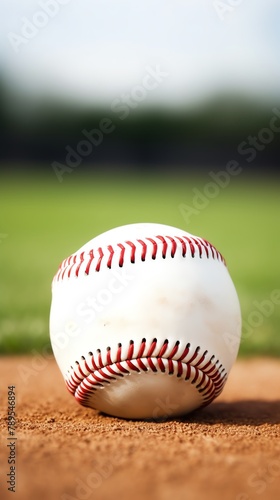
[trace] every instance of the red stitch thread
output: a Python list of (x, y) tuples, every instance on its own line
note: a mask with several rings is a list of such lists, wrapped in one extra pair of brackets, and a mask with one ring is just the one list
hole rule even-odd
[(160, 351), (159, 350), (158, 358), (164, 357), (163, 356), (165, 353), (167, 349), (168, 345), (168, 341), (167, 338), (164, 342), (162, 347)]
[(181, 377), (181, 376), (183, 372), (183, 366), (181, 361), (178, 361), (178, 371), (177, 376), (178, 378)]
[(80, 255), (80, 262), (77, 267), (75, 273), (76, 277), (78, 277), (80, 268), (82, 264), (84, 261), (84, 253), (83, 251)]
[(195, 384), (199, 376), (199, 371), (196, 366), (195, 368), (194, 366), (195, 372), (195, 376), (193, 380), (192, 379), (192, 384)]
[(147, 354), (147, 357), (151, 357), (156, 347), (157, 341), (158, 340), (154, 339)]
[[(142, 360), (146, 359), (149, 367), (155, 374), (158, 371), (157, 365), (162, 373), (167, 372), (162, 359), (166, 359), (168, 366), (168, 374), (171, 375), (175, 374), (174, 362), (177, 367), (177, 377), (181, 377), (183, 373), (183, 364), (181, 360), (188, 354), (190, 348), (190, 344), (187, 345), (182, 355), (177, 361), (172, 358), (177, 352), (180, 344), (179, 340), (176, 342), (168, 358), (160, 357), (166, 352), (168, 345), (168, 339), (164, 341), (157, 357), (152, 357), (157, 345), (157, 339), (153, 339), (147, 353), (146, 358), (142, 358), (144, 352), (146, 348), (146, 339), (142, 339), (137, 358), (132, 360), (134, 349), (134, 341), (130, 341), (127, 359), (123, 361), (112, 362), (111, 353), (111, 348), (107, 347), (106, 366), (102, 363), (102, 354), (99, 348), (97, 351), (98, 357), (98, 365), (94, 362), (93, 353), (89, 353), (94, 372), (90, 368), (84, 356), (81, 357), (87, 373), (76, 360), (76, 370), (72, 367), (73, 372), (66, 381), (66, 385), (69, 391), (75, 395), (76, 399), (86, 406), (91, 394), (99, 387), (105, 384), (109, 384), (111, 380), (116, 380), (116, 376), (122, 377), (130, 372), (129, 370), (138, 372), (142, 371), (147, 372), (148, 368)], [(203, 396), (202, 406), (209, 404), (221, 392), (226, 380), (226, 374), (224, 369), (217, 359), (214, 364), (214, 355), (209, 359), (204, 367), (198, 368), (203, 363), (208, 352), (206, 350), (201, 356), (197, 356), (201, 348), (197, 347), (189, 361), (185, 363), (186, 369), (185, 380), (191, 380), (191, 382)], [(118, 343), (117, 354), (117, 359), (121, 360), (122, 352), (122, 345)], [(119, 373), (114, 370), (114, 365), (118, 369)], [(128, 369), (123, 366), (123, 362), (127, 365)], [(138, 366), (133, 363), (134, 360)]]
[[(96, 381), (97, 380), (99, 382), (107, 382), (105, 380), (101, 378), (96, 374), (92, 374), (92, 375)], [(97, 372), (100, 373), (100, 372), (101, 371)]]
[(126, 242), (131, 248), (131, 255), (130, 259), (131, 263), (135, 263), (135, 257), (136, 247), (134, 243), (130, 241), (126, 241)]
[(125, 373), (129, 373), (129, 371), (122, 367), (122, 366), (119, 362), (117, 363), (116, 364), (116, 365), (121, 372)]
[(197, 239), (193, 238), (194, 241), (198, 248), (199, 252), (199, 256), (201, 259), (202, 255), (202, 248), (201, 244)]
[(141, 358), (137, 358), (137, 363), (140, 369), (146, 372), (148, 370), (147, 368), (142, 361)]
[(153, 372), (157, 372), (157, 370), (152, 360), (152, 358), (148, 357), (147, 360), (150, 367)]
[(178, 350), (179, 346), (179, 342), (178, 340), (175, 344), (175, 345), (170, 354), (168, 357), (168, 359), (170, 359), (174, 357)]
[(112, 363), (110, 351), (110, 348), (108, 348), (107, 351), (106, 362), (107, 360), (107, 365), (111, 365)]
[(189, 347), (190, 347), (188, 343), (184, 351), (180, 357), (178, 361), (183, 361), (184, 358), (188, 355), (189, 351)]
[(144, 261), (145, 261), (146, 257), (147, 247), (146, 243), (142, 240), (138, 239), (137, 241), (142, 245), (142, 249), (141, 260)]
[(193, 355), (189, 361), (189, 363), (192, 363), (197, 356), (199, 350), (199, 346), (195, 351)]
[(206, 243), (205, 240), (204, 240), (201, 238), (199, 238), (199, 240), (204, 249), (205, 249), (206, 257), (209, 258), (209, 251)]
[(123, 267), (124, 261), (124, 259), (125, 247), (121, 244), (119, 242), (118, 246), (120, 247), (121, 251), (119, 259), (119, 266), (122, 267)]
[(130, 359), (128, 360), (132, 359), (134, 350), (134, 343), (135, 342), (131, 341), (128, 349), (127, 359)]
[(158, 360), (157, 361), (160, 367), (160, 370), (163, 372), (167, 371), (165, 370), (165, 366), (163, 362), (161, 357), (160, 357), (156, 359)]
[(80, 365), (78, 365), (78, 369), (80, 374), (81, 374), (82, 377), (86, 377), (87, 375), (82, 371), (84, 370), (82, 370)]
[(146, 339), (142, 339), (141, 345), (138, 353), (137, 358), (141, 358), (142, 357), (145, 350), (146, 344)]
[(218, 254), (218, 253), (216, 249), (206, 240), (204, 240), (206, 244), (210, 249), (212, 254), (212, 258), (215, 259), (215, 250), (216, 252), (216, 258)]
[(176, 236), (176, 237), (180, 242), (182, 246), (182, 256), (185, 257), (187, 252), (187, 246), (185, 242), (182, 238)]
[[(208, 388), (210, 384), (211, 386), (211, 380), (209, 377), (208, 380), (205, 386), (203, 387), (205, 388), (200, 388), (199, 391), (200, 393), (204, 391), (205, 395), (207, 393), (206, 391)], [(206, 375), (205, 373), (205, 377), (206, 379)]]
[(98, 249), (99, 257), (96, 267), (96, 271), (99, 272), (100, 270), (102, 260), (104, 256), (104, 254), (102, 248), (99, 247)]
[(100, 350), (97, 350), (98, 356), (98, 360), (99, 368), (105, 367), (104, 366), (102, 361), (102, 357), (101, 352)]
[(115, 376), (123, 377), (123, 375), (119, 373), (116, 372), (116, 370), (115, 372), (111, 366), (107, 365), (106, 367), (109, 372)]
[(77, 255), (74, 255), (73, 260), (73, 262), (68, 271), (68, 278), (70, 278), (72, 270), (74, 267), (76, 263), (77, 257)]
[(175, 240), (173, 240), (175, 239), (169, 236), (166, 237), (171, 241), (172, 245), (171, 250), (171, 257), (173, 258), (175, 255), (177, 248), (177, 244)]
[(113, 378), (112, 377), (104, 372), (104, 370), (99, 370), (99, 372), (104, 378), (109, 380)]
[(122, 345), (120, 344), (118, 344), (117, 355), (117, 362), (120, 362), (121, 360), (121, 349)]
[(185, 236), (183, 236), (184, 240), (185, 238), (186, 240), (189, 244), (189, 245), (191, 252), (192, 257), (196, 256), (195, 255), (195, 248), (193, 244), (191, 239), (189, 237)]
[(189, 364), (187, 364), (187, 371), (185, 379), (186, 380), (190, 379), (191, 371), (191, 365)]
[(99, 368), (96, 364), (92, 353), (88, 353), (91, 355), (91, 361), (93, 368), (95, 371), (99, 369)]
[(70, 266), (71, 265), (71, 261), (73, 256), (72, 255), (67, 259), (66, 259), (63, 272), (62, 273), (61, 278), (63, 279), (65, 274), (67, 270), (67, 266)]
[(91, 265), (94, 257), (93, 250), (91, 250), (90, 249), (89, 254), (90, 259), (86, 267), (85, 274), (88, 275), (90, 270)]
[(90, 372), (91, 370), (88, 364), (85, 359), (86, 358), (83, 358), (85, 362), (85, 366), (87, 371)]
[(147, 238), (147, 240), (151, 242), (153, 246), (152, 257), (152, 259), (156, 259), (157, 254), (158, 246), (156, 242), (156, 241), (151, 238)]
[(112, 246), (110, 245), (106, 248), (108, 248), (110, 255), (108, 259), (107, 266), (110, 270), (111, 269), (113, 254), (114, 256), (114, 251)]
[[(192, 258), (198, 253), (199, 257), (202, 258), (204, 248), (206, 257), (209, 258), (209, 250), (213, 259), (219, 260), (226, 265), (225, 259), (208, 241), (198, 237), (198, 238), (185, 236), (180, 237), (178, 236), (173, 237), (157, 235), (156, 237), (162, 244), (161, 258), (166, 259), (169, 247), (171, 244), (170, 253), (171, 258), (175, 257), (178, 246), (178, 242), (180, 242), (182, 251), (182, 256), (186, 257), (189, 247)], [(71, 255), (61, 263), (54, 278), (55, 281), (63, 280), (66, 275), (69, 279), (72, 275), (72, 271), (75, 267), (75, 277), (78, 277), (85, 261), (85, 253)], [(89, 275), (92, 263), (95, 258), (98, 259), (95, 268), (96, 273), (100, 271), (102, 262), (104, 255), (103, 249), (100, 247), (96, 250), (91, 249), (88, 253), (89, 260), (86, 265), (85, 274)], [(135, 264), (137, 247), (132, 241), (128, 240), (124, 242), (130, 247), (130, 262)], [(124, 244), (118, 243), (117, 245), (120, 249), (118, 260), (119, 267), (123, 267), (125, 256), (127, 250)], [(158, 242), (154, 239), (149, 237), (145, 239), (152, 244), (152, 253), (151, 257), (154, 261), (158, 256)], [(116, 252), (112, 245), (108, 245), (106, 250), (109, 254), (107, 258), (107, 267), (111, 270), (113, 258)], [(137, 241), (141, 246), (141, 260), (145, 261), (147, 257), (147, 244), (144, 240), (138, 239)]]
[(132, 360), (127, 360), (127, 365), (128, 363), (129, 368), (139, 373), (140, 371), (140, 369), (135, 366), (131, 361)]
[(172, 359), (168, 358), (168, 364), (169, 374), (173, 374), (174, 372), (173, 363)]
[(168, 246), (166, 241), (163, 236), (159, 236), (161, 235), (157, 236), (158, 240), (159, 238), (160, 240), (163, 244), (162, 254), (162, 258), (164, 258), (165, 260)]

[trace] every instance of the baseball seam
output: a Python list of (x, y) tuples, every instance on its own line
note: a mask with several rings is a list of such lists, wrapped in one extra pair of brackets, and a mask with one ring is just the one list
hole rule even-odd
[(107, 346), (106, 355), (98, 348), (95, 355), (91, 352), (88, 353), (88, 359), (83, 355), (80, 361), (75, 361), (75, 367), (71, 366), (65, 378), (66, 385), (70, 393), (74, 395), (77, 401), (84, 406), (92, 406), (90, 401), (97, 390), (104, 387), (113, 381), (136, 372), (138, 373), (151, 371), (164, 373), (182, 378), (195, 386), (202, 398), (201, 407), (209, 404), (221, 393), (227, 378), (227, 373), (221, 363), (206, 351), (200, 354), (200, 346), (193, 348), (188, 342), (181, 355), (179, 351), (180, 341), (176, 341), (173, 347), (167, 339), (160, 346), (156, 338), (149, 344), (143, 338), (139, 348), (135, 354), (135, 342), (131, 340), (124, 360), (122, 344), (118, 344), (118, 348), (114, 351), (116, 359), (112, 359), (112, 348)]
[(166, 236), (158, 235), (152, 238), (148, 237), (134, 241), (128, 240), (118, 243), (114, 246), (109, 244), (106, 248), (100, 247), (96, 249), (90, 249), (87, 253), (83, 252), (72, 254), (61, 263), (57, 272), (54, 277), (54, 281), (60, 281), (68, 278), (74, 277), (78, 278), (82, 270), (84, 275), (89, 276), (91, 272), (100, 272), (104, 265), (110, 270), (116, 261), (118, 267), (122, 268), (126, 260), (135, 265), (137, 260), (145, 262), (149, 257), (154, 260), (158, 258), (166, 259), (168, 257), (174, 258), (180, 249), (183, 258), (189, 256), (193, 258), (197, 257), (218, 260), (222, 262), (226, 265), (225, 259), (217, 249), (206, 240), (199, 237), (179, 236)]

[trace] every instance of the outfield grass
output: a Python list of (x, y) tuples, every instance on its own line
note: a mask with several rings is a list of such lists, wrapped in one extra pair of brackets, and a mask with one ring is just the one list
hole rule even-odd
[[(41, 174), (1, 177), (0, 212), (2, 216), (0, 226), (0, 259), (1, 265), (0, 302), (0, 352), (4, 353), (37, 351), (49, 345), (48, 321), (51, 298), (51, 282), (60, 261), (99, 233), (116, 226), (133, 222), (152, 221), (178, 226), (208, 239), (224, 254), (241, 302), (243, 321), (247, 324), (256, 308), (255, 301), (269, 300), (273, 290), (280, 289), (278, 260), (280, 253), (279, 222), (279, 190), (277, 185), (262, 181), (253, 181), (242, 174), (237, 178), (232, 178), (228, 187), (220, 190), (216, 197), (210, 200), (206, 208), (191, 216), (187, 223), (179, 209), (180, 204), (193, 205), (193, 187), (202, 190), (210, 179), (207, 173), (198, 178), (185, 176), (178, 178), (159, 177), (125, 178), (121, 175), (103, 177), (85, 176), (81, 169), (65, 177), (60, 185), (52, 171), (44, 178)], [(245, 328), (239, 355), (256, 354), (280, 355), (280, 336), (279, 332), (280, 306), (275, 305), (271, 314), (262, 317), (260, 326)]]

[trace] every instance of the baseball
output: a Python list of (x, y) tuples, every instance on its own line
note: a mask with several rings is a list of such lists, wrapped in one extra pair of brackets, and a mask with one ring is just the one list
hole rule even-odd
[(156, 223), (137, 223), (114, 228), (94, 238), (62, 262), (52, 282), (52, 300), (50, 314), (50, 335), (53, 352), (68, 389), (80, 404), (96, 409), (110, 415), (130, 419), (158, 419), (182, 415), (209, 404), (221, 393), (238, 352), (241, 332), (241, 317), (238, 297), (223, 257), (214, 246), (202, 238), (188, 233), (181, 229)]

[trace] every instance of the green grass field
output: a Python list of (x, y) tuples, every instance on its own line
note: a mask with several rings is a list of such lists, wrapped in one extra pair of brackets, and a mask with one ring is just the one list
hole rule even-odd
[(239, 355), (252, 354), (280, 355), (280, 336), (279, 332), (280, 306), (276, 304), (271, 305), (269, 314), (257, 316), (252, 313), (257, 310), (255, 302), (270, 301), (273, 290), (280, 289), (278, 260), (280, 253), (279, 222), (279, 190), (276, 184), (253, 179), (243, 174), (231, 179), (229, 186), (220, 190), (204, 209), (191, 216), (187, 223), (179, 209), (180, 204), (192, 205), (194, 188), (203, 190), (210, 176), (172, 178), (167, 176), (126, 178), (120, 174), (104, 177), (86, 176), (81, 167), (70, 175), (66, 175), (63, 182), (59, 183), (51, 169), (48, 175), (37, 174), (29, 175), (19, 174), (0, 178), (0, 212), (2, 216), (0, 226), (0, 260), (1, 272), (0, 295), (0, 352), (4, 354), (37, 351), (49, 346), (48, 322), (51, 299), (51, 281), (61, 261), (97, 234), (118, 225), (142, 221), (163, 223), (177, 226), (207, 239), (217, 247), (225, 257), (240, 299), (245, 328)]

